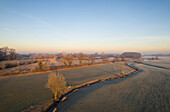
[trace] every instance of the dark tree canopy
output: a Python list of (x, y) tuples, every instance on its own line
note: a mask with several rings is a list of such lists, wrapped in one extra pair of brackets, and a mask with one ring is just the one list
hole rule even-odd
[(10, 48), (6, 47), (2, 47), (1, 49), (0, 47), (0, 61), (10, 60), (14, 60), (18, 58), (18, 54), (16, 53), (15, 49)]
[(122, 56), (120, 57), (125, 58), (135, 58), (136, 59), (141, 58), (141, 54), (136, 52), (126, 52), (120, 55)]

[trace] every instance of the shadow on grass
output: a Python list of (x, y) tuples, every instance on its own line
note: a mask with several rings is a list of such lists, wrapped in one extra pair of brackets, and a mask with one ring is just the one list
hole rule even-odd
[(58, 106), (58, 110), (59, 112), (61, 108), (62, 112), (63, 112), (67, 111), (70, 107), (78, 101), (85, 97), (87, 95), (98, 89), (102, 88), (103, 87), (115, 84), (118, 84), (130, 78), (132, 78), (136, 76), (140, 73), (144, 71), (142, 69), (141, 71), (133, 73), (125, 78), (121, 78), (108, 81), (100, 82), (95, 84), (88, 87), (83, 88), (78, 91), (74, 93), (72, 93), (68, 96), (68, 100), (64, 101), (66, 102), (61, 102)]
[(169, 70), (170, 70), (169, 68), (164, 67), (155, 65), (149, 64), (144, 63), (144, 65), (145, 65), (158, 68)]

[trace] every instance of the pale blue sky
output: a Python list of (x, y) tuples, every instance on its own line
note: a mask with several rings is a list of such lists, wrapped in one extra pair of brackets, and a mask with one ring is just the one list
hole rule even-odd
[(0, 0), (0, 47), (4, 46), (8, 46), (14, 48), (19, 52), (63, 52), (61, 51), (70, 52), (102, 52), (100, 51), (111, 52), (138, 51), (141, 52), (164, 53), (170, 53), (170, 0)]

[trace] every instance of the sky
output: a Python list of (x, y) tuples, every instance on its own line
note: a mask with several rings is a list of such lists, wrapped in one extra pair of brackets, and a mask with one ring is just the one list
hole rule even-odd
[(116, 53), (128, 51), (133, 51), (145, 53), (170, 53), (170, 0), (0, 0), (0, 47), (8, 46), (8, 47), (16, 49), (17, 52), (103, 52), (101, 51), (112, 53), (110, 52)]

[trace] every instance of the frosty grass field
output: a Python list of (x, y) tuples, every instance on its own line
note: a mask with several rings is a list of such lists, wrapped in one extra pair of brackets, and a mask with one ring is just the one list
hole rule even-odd
[(110, 81), (105, 82), (96, 84), (91, 86), (87, 88), (84, 88), (68, 96), (68, 100), (63, 102), (59, 104), (58, 108), (58, 112), (113, 112), (111, 111), (118, 112), (169, 112), (170, 110), (170, 70), (163, 67), (167, 67), (166, 68), (170, 67), (170, 58), (161, 58), (161, 60), (157, 61), (150, 61), (143, 65), (141, 64), (136, 64), (134, 65), (143, 70), (130, 76), (125, 79), (117, 79)]
[[(0, 78), (0, 86), (1, 84), (0, 93), (0, 100), (1, 98), (0, 106), (0, 110), (4, 112), (15, 112), (22, 111), (28, 108), (33, 107), (36, 105), (43, 110), (44, 106), (46, 106), (48, 102), (50, 102), (52, 98), (52, 94), (50, 90), (44, 87), (44, 86), (47, 82), (47, 80), (49, 72), (45, 72), (43, 73), (38, 73), (30, 75), (20, 76), (15, 76), (4, 78)], [(64, 70), (60, 70), (59, 74), (63, 74), (66, 79), (67, 83), (72, 86), (81, 84), (86, 82), (89, 81), (100, 78), (114, 76), (114, 75), (118, 75), (119, 71), (119, 63), (115, 63), (113, 64), (108, 64), (92, 66), (79, 68), (70, 69)], [(124, 72), (128, 72), (132, 69), (126, 66), (124, 68)]]
[[(68, 96), (67, 100), (59, 104), (58, 111), (61, 112), (92, 112), (96, 111), (100, 112), (109, 111), (113, 111), (117, 112), (124, 111), (134, 112), (139, 111), (152, 111), (169, 112), (170, 110), (170, 57), (161, 57), (160, 60), (147, 61), (143, 64), (133, 64), (143, 70), (126, 78), (120, 79), (115, 79), (111, 81), (102, 82), (80, 90)], [(52, 94), (50, 90), (44, 87), (47, 81), (48, 75), (51, 72), (45, 72), (43, 73), (35, 73), (31, 75), (19, 76), (15, 76), (3, 78), (0, 78), (0, 86), (1, 84), (0, 93), (0, 100), (1, 98), (0, 107), (1, 112), (17, 112), (36, 107), (38, 109), (35, 111), (40, 111), (52, 101)], [(64, 70), (60, 70), (59, 73), (63, 74), (66, 79), (69, 86), (73, 86), (77, 85), (93, 80), (100, 78), (109, 77), (119, 74), (119, 63), (112, 64), (107, 64), (78, 68)], [(132, 71), (132, 69), (126, 66), (124, 68), (124, 72)]]

